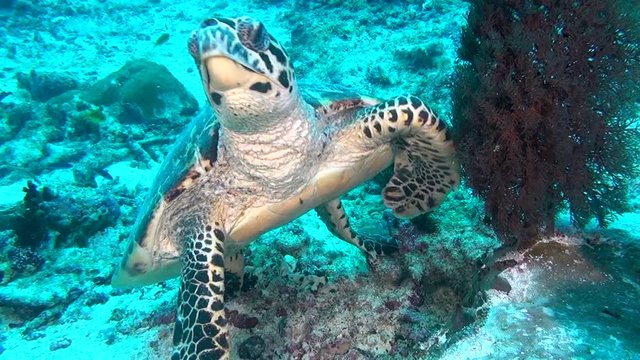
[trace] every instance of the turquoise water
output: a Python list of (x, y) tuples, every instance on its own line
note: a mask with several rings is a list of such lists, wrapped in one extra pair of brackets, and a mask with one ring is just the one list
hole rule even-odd
[[(259, 22), (285, 48), (299, 88), (310, 104), (339, 99), (389, 99), (410, 94), (418, 97), (451, 127), (455, 122), (454, 97), (461, 81), (456, 72), (461, 36), (471, 3), (460, 1), (266, 1), (71, 1), (1, 1), (0, 142), (0, 359), (165, 359), (171, 357), (180, 286), (178, 250), (167, 249), (175, 267), (166, 281), (124, 289), (111, 286), (112, 277), (133, 242), (141, 238), (159, 200), (181, 196), (176, 187), (194, 161), (194, 142), (202, 159), (211, 160), (218, 139), (199, 132), (210, 118), (211, 105), (202, 84), (200, 68), (188, 51), (189, 36), (206, 18), (249, 16)], [(392, 172), (386, 169), (340, 197), (352, 228), (365, 240), (398, 246), (395, 252), (371, 259), (355, 246), (337, 238), (313, 210), (261, 236), (246, 247), (244, 288), (228, 282), (225, 303), (231, 359), (640, 359), (640, 208), (638, 179), (628, 177), (627, 207), (603, 229), (593, 220), (578, 230), (567, 205), (558, 205), (553, 231), (542, 234), (526, 247), (502, 247), (490, 213), (463, 171), (461, 184), (433, 211), (410, 220), (396, 218), (380, 196)], [(260, 36), (253, 36), (253, 46), (259, 46)], [(338, 122), (350, 112), (329, 119)]]

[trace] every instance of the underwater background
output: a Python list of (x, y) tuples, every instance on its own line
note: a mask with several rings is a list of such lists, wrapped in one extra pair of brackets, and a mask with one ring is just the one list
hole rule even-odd
[[(465, 77), (464, 62), (473, 64), (484, 53), (481, 40), (471, 46), (463, 30), (468, 23), (478, 25), (471, 33), (498, 41), (505, 34), (490, 29), (489, 24), (498, 24), (505, 8), (527, 7), (525, 15), (547, 6), (571, 5), (576, 13), (593, 2), (427, 0), (423, 1), (342, 1), (262, 0), (242, 1), (0, 0), (0, 359), (167, 359), (170, 354), (179, 283), (178, 279), (134, 289), (113, 289), (109, 277), (124, 253), (137, 212), (163, 158), (189, 121), (208, 106), (196, 65), (187, 50), (187, 37), (206, 17), (247, 15), (259, 20), (287, 49), (302, 87), (333, 86), (382, 99), (407, 94), (417, 95), (453, 126), (461, 140), (465, 128), (457, 117), (482, 112), (503, 116), (506, 105), (495, 101), (471, 110), (463, 105), (479, 103), (480, 99), (465, 97), (502, 84), (489, 76)], [(252, 287), (226, 299), (233, 359), (640, 359), (640, 184), (637, 157), (620, 153), (638, 151), (638, 101), (633, 57), (622, 71), (612, 71), (621, 57), (606, 47), (594, 49), (585, 44), (588, 73), (605, 68), (599, 84), (612, 91), (604, 95), (587, 86), (575, 98), (599, 98), (597, 113), (634, 114), (619, 121), (630, 131), (618, 133), (626, 148), (594, 147), (624, 167), (590, 166), (596, 176), (582, 194), (604, 185), (619, 192), (594, 191), (611, 197), (589, 196), (593, 217), (583, 216), (572, 197), (556, 201), (549, 219), (530, 237), (515, 233), (516, 244), (508, 244), (513, 222), (500, 225), (498, 209), (512, 209), (505, 195), (499, 202), (480, 186), (500, 179), (479, 180), (470, 163), (484, 164), (491, 155), (470, 151), (462, 152), (463, 184), (434, 212), (408, 221), (395, 218), (379, 196), (385, 181), (384, 173), (343, 196), (354, 229), (367, 238), (396, 240), (399, 254), (383, 258), (373, 269), (359, 250), (334, 237), (312, 212), (265, 235), (250, 245), (246, 265), (256, 277)], [(582, 30), (570, 34), (564, 24), (553, 47), (563, 49), (562, 39), (595, 38), (608, 29), (600, 8)], [(566, 112), (581, 110), (572, 134), (556, 141), (588, 142), (579, 122), (598, 123), (575, 105)], [(510, 45), (489, 47), (494, 53), (509, 54), (530, 33), (513, 31)], [(531, 106), (548, 122), (561, 122), (563, 118), (547, 116), (551, 105), (536, 99)], [(486, 20), (467, 16), (474, 3), (499, 9), (485, 12)], [(604, 7), (625, 4), (638, 17), (635, 1), (603, 1)], [(620, 143), (609, 127), (591, 129), (594, 139), (603, 133)], [(635, 57), (639, 44), (624, 44)], [(639, 32), (622, 26), (614, 34)], [(324, 286), (315, 287), (317, 278), (329, 279)], [(461, 152), (477, 142), (461, 142)], [(484, 74), (501, 67), (487, 65)], [(502, 163), (525, 161), (507, 157)], [(528, 222), (521, 214), (516, 225)], [(516, 87), (499, 90), (519, 93)], [(520, 14), (510, 19), (524, 23)], [(616, 98), (627, 101), (613, 107)], [(605, 44), (620, 44), (607, 38)]]

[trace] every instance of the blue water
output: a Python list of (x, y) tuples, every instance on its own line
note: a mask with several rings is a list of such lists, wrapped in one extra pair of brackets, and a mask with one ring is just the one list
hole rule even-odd
[[(578, 132), (593, 125), (579, 119), (603, 119), (600, 108), (611, 110), (637, 124), (638, 92), (616, 72), (598, 78), (603, 87), (629, 89), (609, 94), (609, 105), (598, 99), (603, 94), (581, 83), (591, 72), (575, 75), (576, 83), (560, 92), (539, 93), (533, 80), (548, 75), (542, 87), (557, 88), (542, 49), (555, 48), (560, 61), (588, 66), (593, 70), (628, 67), (626, 74), (640, 77), (640, 60), (620, 63), (610, 47), (594, 48), (588, 44), (614, 31), (588, 16), (583, 25), (558, 27), (552, 44), (531, 32), (495, 33), (496, 54), (520, 53), (525, 64), (495, 55), (479, 62), (478, 82), (462, 77), (460, 70), (473, 47), (462, 34), (472, 2), (458, 1), (249, 1), (20, 1), (0, 1), (0, 117), (0, 353), (2, 359), (163, 359), (171, 357), (180, 286), (180, 250), (163, 248), (174, 266), (160, 282), (126, 289), (111, 286), (112, 276), (134, 242), (148, 234), (146, 227), (161, 199), (179, 198), (185, 177), (196, 158), (194, 151), (214, 165), (219, 138), (209, 137), (212, 96), (203, 88), (202, 69), (190, 53), (190, 35), (206, 18), (248, 16), (264, 25), (264, 34), (251, 27), (248, 46), (262, 52), (277, 38), (296, 74), (287, 79), (312, 107), (344, 99), (376, 102), (407, 95), (419, 96), (450, 129), (463, 167), (461, 184), (433, 211), (410, 220), (397, 218), (383, 203), (382, 192), (393, 171), (385, 170), (340, 196), (351, 227), (365, 240), (398, 246), (393, 253), (370, 259), (359, 248), (339, 239), (312, 211), (259, 237), (245, 248), (245, 287), (228, 280), (225, 302), (231, 359), (640, 359), (640, 201), (636, 159), (609, 143), (590, 152), (620, 160), (589, 163), (595, 178), (589, 209), (615, 208), (605, 225), (596, 212), (577, 222), (578, 207), (564, 185), (577, 183), (581, 145), (598, 136)], [(537, 220), (523, 215), (505, 220), (498, 215), (527, 209), (526, 195), (540, 189), (524, 186), (540, 176), (548, 151), (575, 151), (570, 159), (565, 182), (549, 181), (552, 190), (536, 198), (548, 205), (533, 238), (507, 244), (527, 231), (512, 230)], [(476, 152), (461, 142), (462, 116), (475, 119), (486, 114), (486, 125), (466, 133), (479, 144), (493, 132), (500, 139), (519, 139)], [(528, 14), (546, 14), (537, 1), (528, 1), (529, 9), (514, 8), (507, 22), (526, 23)], [(635, 4), (604, 2), (607, 16), (622, 8), (632, 19), (640, 12)], [(638, 144), (638, 130), (624, 132), (624, 144), (632, 155)], [(577, 13), (606, 12), (598, 4), (579, 3)], [(503, 89), (480, 108), (472, 108), (489, 89)], [(505, 183), (501, 196), (490, 197), (487, 186)], [(530, 139), (544, 139), (546, 145), (527, 153)], [(330, 119), (338, 127), (352, 113), (348, 110)], [(553, 136), (567, 127), (576, 133), (569, 140)], [(489, 168), (489, 158), (494, 167), (479, 180), (477, 168)], [(548, 101), (513, 103), (513, 99), (555, 99)], [(542, 28), (551, 19), (540, 17), (533, 24)], [(228, 68), (229, 73), (246, 70), (250, 64)], [(265, 91), (269, 78), (261, 77), (259, 89)], [(639, 29), (620, 22), (630, 35)], [(584, 98), (601, 101), (580, 107)], [(505, 83), (494, 81), (503, 68)], [(206, 204), (202, 197), (189, 206)], [(528, 48), (532, 36), (539, 45)], [(231, 127), (222, 121), (222, 134)], [(273, 80), (270, 90), (283, 80)]]

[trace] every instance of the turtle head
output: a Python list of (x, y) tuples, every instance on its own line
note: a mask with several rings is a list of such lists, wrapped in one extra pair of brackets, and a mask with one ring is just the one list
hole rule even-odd
[(251, 132), (275, 121), (294, 109), (298, 98), (293, 69), (286, 52), (277, 40), (270, 35), (262, 23), (246, 17), (236, 19), (216, 18), (205, 20), (199, 29), (193, 32), (189, 41), (189, 50), (199, 69), (205, 91), (223, 127), (238, 131)]

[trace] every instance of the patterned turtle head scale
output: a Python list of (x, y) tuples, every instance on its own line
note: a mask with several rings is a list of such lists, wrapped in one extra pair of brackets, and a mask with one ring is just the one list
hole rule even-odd
[(286, 52), (279, 42), (269, 34), (264, 24), (248, 17), (241, 17), (236, 19), (220, 18), (212, 18), (204, 21), (199, 28), (192, 33), (188, 43), (189, 51), (198, 66), (205, 91), (210, 102), (224, 126), (237, 131), (251, 131), (266, 124), (256, 123), (258, 115), (267, 112), (281, 114), (290, 113), (297, 105), (298, 97), (294, 90), (295, 81), (294, 72)]

